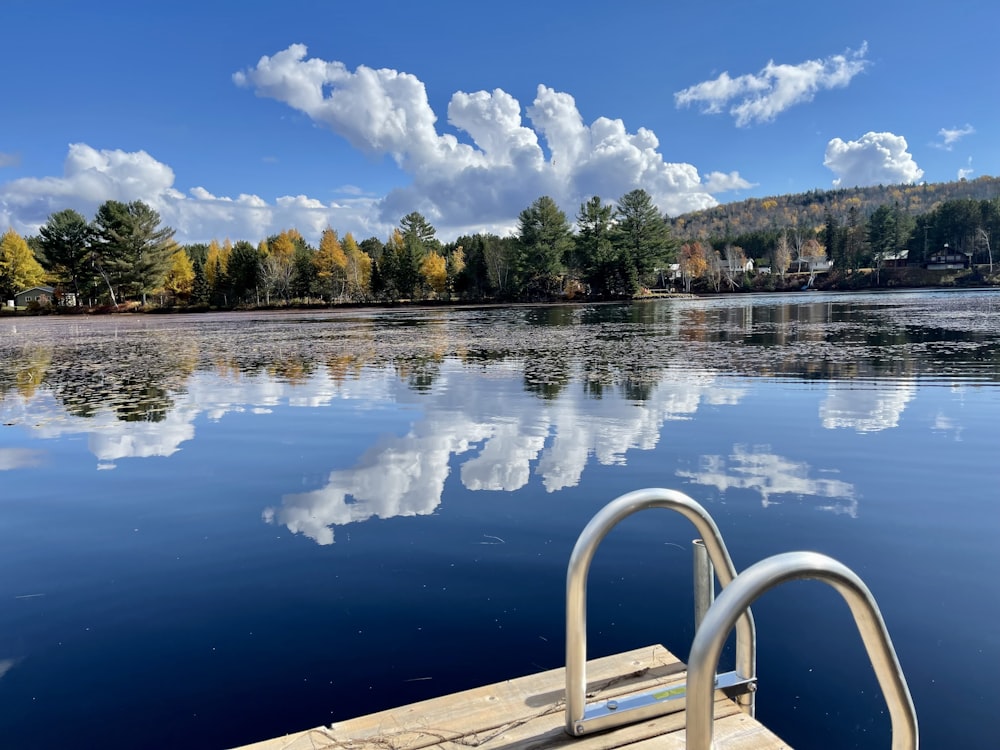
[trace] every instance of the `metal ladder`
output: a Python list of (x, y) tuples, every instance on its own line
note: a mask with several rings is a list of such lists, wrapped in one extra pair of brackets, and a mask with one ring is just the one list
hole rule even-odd
[[(600, 510), (581, 532), (570, 558), (566, 587), (566, 732), (576, 737), (687, 709), (686, 744), (690, 750), (711, 750), (714, 690), (724, 690), (749, 716), (755, 714), (756, 668), (756, 632), (750, 606), (762, 593), (791, 580), (816, 579), (833, 586), (848, 603), (889, 708), (893, 733), (892, 750), (917, 750), (918, 730), (913, 702), (879, 609), (867, 586), (850, 569), (822, 553), (792, 552), (765, 558), (738, 575), (715, 522), (701, 505), (680, 491), (655, 488), (635, 491), (617, 498)], [(618, 699), (586, 703), (586, 587), (590, 564), (600, 542), (622, 519), (647, 508), (664, 508), (676, 511), (691, 521), (702, 538), (695, 541), (695, 608), (696, 632), (689, 656), (688, 684), (667, 690), (655, 689)], [(736, 630), (736, 670), (720, 674), (715, 673), (725, 640), (735, 626)], [(714, 577), (718, 577), (722, 590), (714, 604)]]

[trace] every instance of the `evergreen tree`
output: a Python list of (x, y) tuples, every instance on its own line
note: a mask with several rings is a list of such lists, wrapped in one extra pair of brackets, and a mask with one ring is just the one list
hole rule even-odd
[(843, 254), (850, 270), (857, 270), (866, 265), (869, 258), (866, 227), (863, 219), (857, 206), (852, 205), (848, 212), (847, 224), (844, 229), (843, 238)]
[(400, 222), (400, 231), (404, 239), (411, 238), (416, 241), (426, 250), (436, 250), (441, 246), (436, 237), (436, 229), (418, 212), (412, 212), (402, 218)]
[(584, 281), (590, 288), (590, 293), (599, 297), (625, 294), (627, 273), (623, 263), (624, 253), (615, 247), (613, 240), (613, 224), (614, 206), (605, 205), (598, 196), (594, 196), (587, 202), (581, 205), (577, 218), (578, 230), (575, 241), (575, 259)]
[(376, 237), (369, 237), (359, 243), (359, 248), (365, 253), (374, 261), (379, 260), (384, 250), (384, 244)]
[(828, 252), (830, 258), (836, 266), (846, 265), (846, 261), (844, 247), (844, 236), (833, 214), (828, 210), (825, 215), (823, 234), (823, 242)]
[(316, 279), (317, 269), (314, 261), (315, 251), (303, 243), (296, 245), (293, 255), (292, 264), (293, 269), (290, 283), (292, 298), (303, 299), (309, 299), (316, 285)]
[(210, 296), (210, 288), (204, 270), (204, 263), (199, 259), (195, 259), (192, 263), (192, 269), (193, 273), (191, 299), (194, 304), (201, 305), (208, 305)]
[(255, 304), (260, 304), (256, 296), (260, 281), (260, 272), (261, 256), (259, 250), (247, 241), (237, 241), (233, 246), (229, 259), (227, 270), (234, 304), (240, 301), (246, 301), (253, 293), (253, 300)]
[(90, 249), (92, 230), (86, 219), (76, 211), (68, 209), (50, 215), (46, 224), (39, 229), (40, 243), (44, 251), (47, 269), (61, 281), (68, 282), (74, 290), (77, 306), (81, 303), (83, 288), (88, 286), (93, 275), (90, 262)]
[(126, 203), (110, 200), (99, 207), (94, 223), (96, 237), (95, 246), (105, 273), (116, 280), (127, 293), (145, 298), (146, 294), (160, 287), (171, 264), (171, 257), (176, 247), (173, 241), (174, 229), (160, 225), (160, 216), (156, 211), (141, 201)]
[(401, 245), (397, 241), (395, 234), (390, 243), (397, 243), (394, 248), (398, 256), (396, 284), (401, 296), (411, 298), (422, 293), (425, 282), (423, 271), (425, 259), (430, 252), (435, 252), (441, 247), (435, 236), (435, 229), (419, 212), (412, 212), (402, 218), (398, 232)]
[(517, 270), (519, 279), (524, 290), (529, 296), (554, 294), (559, 288), (559, 276), (563, 272), (565, 260), (574, 247), (569, 224), (564, 213), (549, 196), (542, 196), (521, 212), (519, 218)]
[(634, 294), (638, 289), (640, 284), (652, 282), (655, 269), (672, 262), (676, 245), (670, 234), (669, 224), (659, 212), (648, 193), (640, 188), (626, 194), (619, 199), (615, 217), (614, 245), (624, 256), (627, 292)]

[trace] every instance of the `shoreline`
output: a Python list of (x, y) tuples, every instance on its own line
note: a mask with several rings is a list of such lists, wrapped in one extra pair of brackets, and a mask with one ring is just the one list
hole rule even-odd
[(695, 299), (770, 294), (791, 294), (825, 292), (849, 293), (854, 292), (899, 292), (928, 290), (949, 291), (966, 291), (1000, 289), (1000, 268), (989, 276), (979, 268), (967, 269), (960, 273), (925, 269), (892, 268), (880, 270), (881, 281), (878, 285), (870, 284), (875, 271), (868, 269), (855, 272), (824, 274), (807, 287), (802, 284), (810, 275), (805, 273), (788, 274), (782, 284), (772, 283), (778, 276), (756, 275), (746, 287), (715, 291), (701, 289), (690, 292), (653, 289), (632, 298), (599, 298), (575, 297), (517, 301), (465, 300), (402, 300), (375, 302), (314, 302), (302, 300), (276, 305), (227, 307), (204, 305), (142, 305), (137, 302), (125, 302), (116, 308), (109, 305), (66, 307), (49, 305), (33, 308), (0, 307), (0, 317), (42, 316), (53, 315), (62, 317), (120, 315), (194, 315), (210, 313), (327, 312), (350, 312), (364, 310), (476, 309), (535, 307), (565, 305), (608, 305), (668, 299)]

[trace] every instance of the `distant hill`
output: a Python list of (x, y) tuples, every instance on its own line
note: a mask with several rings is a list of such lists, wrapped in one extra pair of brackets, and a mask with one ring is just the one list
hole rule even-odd
[(879, 206), (896, 204), (913, 217), (930, 212), (943, 202), (960, 199), (991, 200), (1000, 197), (1000, 177), (983, 176), (972, 180), (913, 185), (896, 185), (810, 191), (805, 193), (748, 199), (678, 216), (671, 220), (673, 236), (682, 241), (697, 239), (719, 241), (757, 233), (774, 233), (784, 228), (797, 227), (802, 230), (817, 230), (825, 224), (828, 213), (838, 225), (845, 222), (852, 207), (856, 207), (862, 217), (869, 217)]

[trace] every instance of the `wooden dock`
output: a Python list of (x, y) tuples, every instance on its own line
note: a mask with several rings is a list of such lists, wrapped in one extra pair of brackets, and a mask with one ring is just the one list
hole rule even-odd
[[(486, 750), (544, 750), (551, 747), (569, 750), (611, 750), (629, 745), (631, 750), (673, 750), (685, 747), (685, 711), (681, 711), (575, 739), (565, 732), (565, 672), (561, 668), (379, 712), (244, 746), (241, 750), (316, 750), (329, 747), (341, 750), (466, 750), (477, 747)], [(656, 645), (588, 662), (588, 700), (616, 699), (661, 686), (666, 689), (686, 681), (686, 666), (662, 646)], [(720, 750), (777, 750), (789, 747), (760, 723), (740, 711), (734, 702), (718, 691), (715, 702), (714, 747)]]

